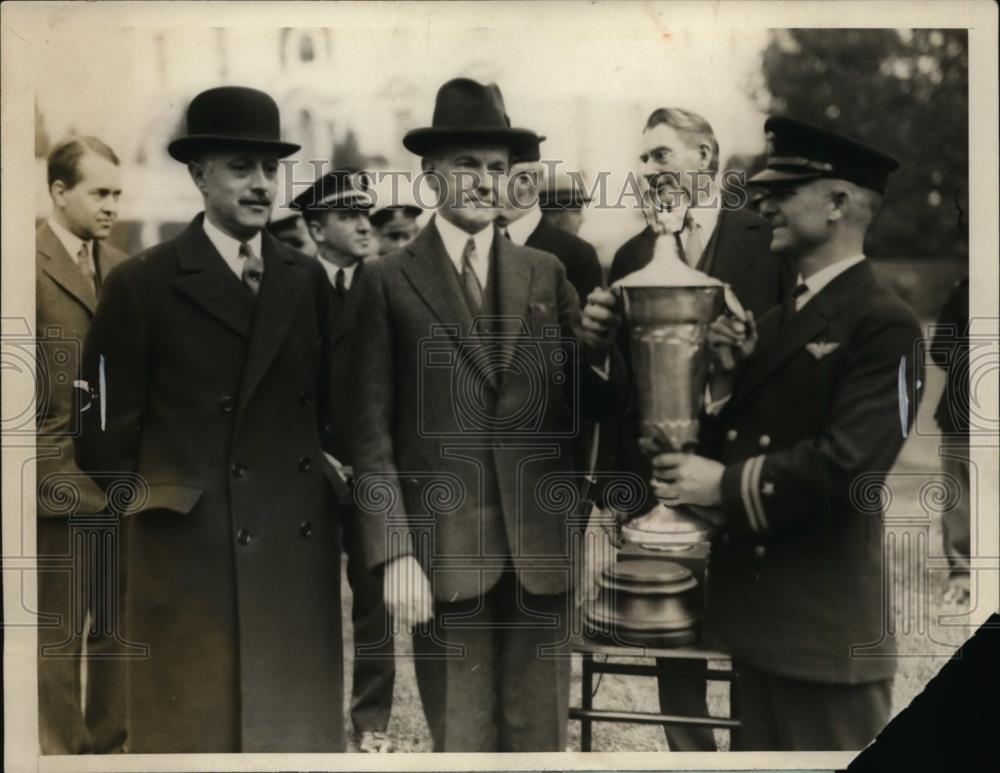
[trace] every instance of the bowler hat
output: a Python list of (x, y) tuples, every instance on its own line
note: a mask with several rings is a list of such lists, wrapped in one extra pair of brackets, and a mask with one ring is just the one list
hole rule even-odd
[(431, 126), (410, 130), (403, 138), (404, 147), (416, 154), (423, 156), (444, 144), (468, 142), (494, 143), (508, 146), (515, 154), (523, 146), (537, 140), (537, 135), (528, 129), (512, 128), (507, 114), (499, 87), (494, 83), (484, 85), (467, 78), (456, 78), (443, 84), (437, 93)]
[(775, 116), (766, 120), (764, 128), (768, 141), (766, 168), (748, 180), (748, 184), (758, 186), (792, 185), (820, 178), (830, 178), (848, 181), (882, 194), (886, 189), (889, 175), (899, 167), (898, 161), (891, 156), (855, 140), (833, 132), (823, 127), (808, 124), (789, 117)]
[(179, 162), (189, 162), (199, 151), (212, 147), (262, 147), (273, 151), (281, 158), (300, 150), (300, 145), (281, 141), (279, 108), (268, 94), (255, 89), (235, 86), (224, 86), (201, 92), (189, 104), (186, 116), (187, 134), (168, 144), (168, 153)]

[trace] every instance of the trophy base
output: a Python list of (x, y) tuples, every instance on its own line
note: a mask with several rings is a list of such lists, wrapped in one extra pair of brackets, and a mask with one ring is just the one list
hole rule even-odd
[(635, 518), (622, 526), (622, 537), (626, 542), (650, 549), (669, 550), (710, 540), (715, 527), (713, 523), (697, 515), (692, 509), (685, 507), (670, 507), (662, 503), (645, 515)]

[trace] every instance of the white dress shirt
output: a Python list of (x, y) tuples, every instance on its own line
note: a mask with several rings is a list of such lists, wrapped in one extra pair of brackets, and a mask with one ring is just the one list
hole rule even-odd
[[(242, 242), (225, 233), (212, 223), (206, 214), (203, 220), (203, 226), (205, 233), (236, 277), (242, 281), (243, 266), (245, 259), (239, 252)], [(261, 250), (262, 238), (259, 230), (254, 236), (246, 241), (255, 256), (263, 259)]]
[(343, 269), (344, 275), (344, 283), (345, 291), (350, 289), (353, 280), (353, 276), (360, 262), (360, 260), (353, 263), (348, 266), (340, 266), (324, 258), (317, 252), (317, 259), (325, 271), (332, 287), (336, 287), (336, 277), (338, 270)]
[(506, 229), (507, 235), (513, 243), (523, 247), (526, 242), (541, 221), (542, 217), (542, 211), (537, 203), (517, 220), (509, 224)]
[[(720, 211), (718, 203), (714, 206), (694, 207), (688, 208), (688, 213), (700, 232), (702, 251), (707, 248), (718, 222)], [(696, 266), (702, 255), (690, 256), (688, 249), (688, 244), (691, 234), (691, 228), (684, 228), (681, 233), (681, 239), (692, 266)], [(716, 192), (714, 200), (718, 202), (718, 193)]]
[(463, 256), (466, 245), (470, 237), (474, 240), (476, 251), (476, 258), (472, 263), (481, 287), (486, 289), (489, 273), (489, 256), (493, 241), (494, 230), (492, 222), (475, 234), (470, 234), (439, 216), (435, 216), (433, 220), (444, 245), (446, 251), (460, 277), (463, 269)]
[(827, 285), (838, 276), (850, 268), (865, 260), (865, 254), (860, 254), (839, 261), (822, 269), (804, 280), (800, 274), (798, 278), (798, 284), (805, 284), (807, 290), (796, 298), (796, 311), (800, 310)]
[(90, 241), (82, 239), (60, 224), (53, 218), (49, 218), (48, 223), (62, 245), (66, 250), (72, 260), (83, 270), (83, 266), (79, 266), (79, 253), (82, 245), (86, 245), (87, 251), (87, 259), (89, 263), (90, 273), (96, 276), (96, 270), (93, 255), (93, 245)]

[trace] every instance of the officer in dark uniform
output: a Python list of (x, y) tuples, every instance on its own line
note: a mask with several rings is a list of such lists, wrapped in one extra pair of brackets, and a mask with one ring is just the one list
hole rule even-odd
[[(685, 503), (719, 508), (722, 521), (712, 557), (707, 626), (710, 643), (731, 653), (741, 680), (734, 704), (743, 728), (733, 736), (733, 750), (853, 750), (863, 748), (888, 721), (896, 661), (887, 645), (876, 659), (852, 653), (853, 647), (881, 641), (885, 625), (882, 514), (878, 490), (897, 457), (916, 405), (914, 385), (921, 376), (914, 352), (922, 330), (910, 309), (877, 279), (863, 252), (864, 237), (897, 162), (886, 154), (836, 134), (786, 118), (770, 118), (764, 126), (770, 140), (766, 169), (749, 181), (763, 190), (761, 211), (772, 227), (771, 251), (792, 259), (801, 279), (789, 298), (752, 325), (718, 320), (713, 327), (713, 344), (732, 347), (739, 363), (734, 371), (713, 378), (713, 398), (730, 397), (715, 417), (706, 417), (699, 456), (667, 453), (653, 457), (657, 493), (671, 505)], [(912, 410), (901, 420), (900, 402)]]
[(548, 186), (539, 193), (539, 204), (542, 214), (543, 220), (551, 225), (577, 236), (583, 223), (583, 208), (590, 203), (591, 199), (587, 192), (581, 189), (580, 185), (575, 184), (574, 178), (568, 175), (564, 178), (560, 178), (549, 182)]

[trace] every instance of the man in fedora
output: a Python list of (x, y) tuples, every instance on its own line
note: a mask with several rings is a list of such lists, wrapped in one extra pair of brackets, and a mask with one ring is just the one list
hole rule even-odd
[[(330, 376), (331, 411), (323, 433), (336, 465), (345, 479), (351, 478), (352, 453), (351, 364), (352, 346), (365, 344), (355, 334), (361, 279), (374, 237), (368, 215), (374, 202), (368, 188), (369, 176), (359, 169), (343, 168), (326, 173), (292, 202), (291, 208), (301, 212), (317, 251), (317, 260), (327, 275), (331, 291), (329, 328), (331, 343)], [(347, 561), (346, 572), (352, 595), (351, 615), (355, 648), (350, 710), (356, 744), (361, 752), (389, 752), (394, 747), (386, 733), (391, 711), (395, 677), (394, 646), (384, 601), (381, 577), (368, 571), (352, 499), (348, 494), (342, 501), (342, 538)]]
[(279, 109), (269, 95), (253, 89), (229, 86), (207, 90), (194, 98), (187, 109), (187, 134), (168, 145), (171, 156), (186, 164), (205, 206), (179, 237), (147, 249), (109, 274), (85, 345), (83, 371), (94, 395), (76, 450), (81, 469), (100, 472), (115, 485), (114, 474), (137, 474), (142, 482), (129, 497), (116, 497), (129, 522), (129, 615), (135, 627), (129, 638), (148, 647), (148, 658), (130, 663), (128, 717), (131, 752), (330, 752), (343, 750), (341, 629), (339, 591), (340, 522), (324, 456), (324, 427), (329, 409), (329, 293), (326, 276), (316, 260), (285, 246), (264, 230), (277, 192), (278, 159), (299, 149), (281, 139)]
[(770, 145), (766, 168), (749, 182), (762, 190), (761, 211), (771, 224), (773, 253), (790, 258), (799, 272), (799, 284), (784, 302), (751, 326), (722, 318), (713, 325), (713, 339), (744, 359), (733, 375), (716, 380), (712, 397), (729, 399), (715, 417), (705, 417), (700, 455), (662, 454), (653, 459), (658, 492), (668, 503), (719, 507), (723, 526), (713, 549), (706, 628), (713, 645), (730, 652), (740, 678), (734, 704), (742, 726), (733, 736), (733, 750), (856, 750), (867, 746), (889, 718), (896, 661), (891, 638), (885, 639), (882, 507), (877, 492), (895, 461), (915, 412), (923, 362), (916, 358), (921, 329), (911, 310), (876, 277), (863, 252), (864, 238), (898, 162), (884, 153), (823, 128), (776, 116), (765, 123)]
[(366, 342), (355, 350), (355, 493), (369, 565), (384, 575), (386, 604), (397, 623), (414, 631), (414, 655), (419, 689), (436, 751), (563, 751), (568, 707), (568, 621), (570, 616), (572, 504), (552, 495), (555, 481), (574, 481), (570, 445), (585, 410), (614, 410), (620, 399), (616, 383), (597, 372), (606, 365), (618, 321), (610, 293), (593, 290), (584, 311), (561, 263), (554, 256), (505, 240), (494, 226), (511, 154), (535, 139), (533, 132), (510, 127), (498, 87), (460, 78), (445, 83), (438, 91), (432, 126), (408, 131), (403, 145), (423, 158), (423, 168), (438, 198), (437, 213), (411, 244), (367, 267), (358, 323)]

